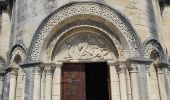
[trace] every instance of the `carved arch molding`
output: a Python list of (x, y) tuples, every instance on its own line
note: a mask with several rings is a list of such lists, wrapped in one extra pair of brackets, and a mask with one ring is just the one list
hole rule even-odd
[(150, 58), (150, 56), (152, 52), (152, 51), (156, 51), (157, 52), (159, 56), (160, 62), (166, 62), (166, 58), (165, 60), (166, 57), (165, 57), (163, 49), (160, 43), (156, 40), (150, 40), (147, 42), (146, 43), (144, 47), (144, 58)]
[(11, 64), (14, 60), (14, 59), (18, 54), (21, 58), (21, 62), (24, 62), (26, 58), (26, 53), (24, 48), (20, 45), (15, 45), (11, 50), (9, 54), (9, 64)]
[(3, 58), (0, 57), (0, 69), (3, 69), (5, 64), (5, 60), (4, 62)]
[(29, 55), (30, 55), (29, 60), (34, 61), (39, 61), (43, 45), (44, 42), (47, 36), (50, 32), (52, 30), (53, 30), (56, 25), (62, 21), (70, 17), (78, 15), (92, 15), (101, 17), (113, 24), (120, 32), (125, 39), (126, 43), (127, 41), (127, 45), (125, 44), (122, 46), (127, 46), (131, 54), (131, 57), (139, 57), (140, 55), (140, 43), (138, 37), (137, 39), (137, 35), (134, 30), (129, 23), (123, 16), (113, 9), (102, 4), (93, 3), (85, 2), (82, 2), (78, 3), (73, 3), (65, 6), (57, 10), (48, 17), (40, 26), (37, 30), (33, 38), (32, 42), (30, 46), (30, 50)]

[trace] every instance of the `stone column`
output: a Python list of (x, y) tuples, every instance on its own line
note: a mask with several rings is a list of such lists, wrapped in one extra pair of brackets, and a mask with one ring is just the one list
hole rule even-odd
[(131, 81), (132, 95), (132, 99), (135, 100), (140, 100), (139, 91), (139, 81), (138, 77), (139, 79), (138, 74), (138, 68), (137, 64), (132, 62), (130, 65), (129, 70)]
[(54, 66), (56, 67), (54, 72), (53, 81), (52, 88), (53, 86), (52, 91), (52, 100), (61, 100), (61, 70), (63, 63), (58, 63)]
[(42, 70), (43, 68), (39, 65), (37, 65), (33, 70), (34, 74), (33, 78), (34, 76), (33, 90), (33, 100), (40, 100), (41, 96), (41, 76)]
[(165, 75), (163, 70), (164, 68), (164, 66), (161, 66), (161, 64), (157, 65), (155, 66), (157, 66), (157, 70), (158, 82), (160, 94), (161, 100), (167, 100), (167, 96), (165, 82)]
[(122, 63), (122, 64), (119, 65), (119, 76), (120, 84), (120, 88), (121, 100), (128, 100), (127, 93), (127, 86), (126, 82), (127, 84), (126, 79), (126, 65)]
[(16, 81), (18, 68), (11, 68), (9, 70), (11, 71), (9, 72), (10, 78), (10, 83), (9, 96), (9, 100), (15, 100), (16, 90)]
[(112, 99), (110, 100), (120, 100), (120, 85), (119, 87), (120, 83), (119, 85), (119, 79), (117, 69), (115, 64), (113, 63), (115, 62), (108, 62), (109, 67), (110, 71), (110, 80), (111, 84), (110, 82), (111, 86), (111, 97)]
[(52, 66), (50, 63), (49, 65), (45, 65), (45, 69), (44, 67), (46, 78), (46, 82), (45, 87), (46, 85), (45, 90), (45, 100), (52, 100), (52, 81), (54, 70), (56, 68), (52, 67)]
[(0, 100), (2, 100), (3, 93), (4, 81), (5, 71), (1, 70), (0, 71)]
[(148, 88), (149, 96), (149, 100), (160, 100), (160, 95), (158, 85), (158, 79), (156, 73), (157, 75), (155, 67), (153, 63), (151, 63), (151, 64), (147, 66), (147, 72), (148, 70), (147, 75)]
[(25, 85), (25, 71), (26, 70), (19, 68), (17, 77), (16, 88), (16, 93), (15, 100), (24, 100), (24, 93), (25, 89), (24, 91)]
[(169, 74), (170, 69), (168, 65), (165, 70), (166, 72), (165, 78), (166, 76), (165, 80), (166, 78), (166, 84), (167, 88), (166, 86), (167, 92), (167, 96), (168, 100), (170, 100), (170, 72)]

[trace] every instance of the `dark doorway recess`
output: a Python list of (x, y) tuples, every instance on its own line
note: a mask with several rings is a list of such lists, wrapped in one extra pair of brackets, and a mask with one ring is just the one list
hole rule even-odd
[(109, 75), (109, 71), (108, 67), (106, 63), (66, 63), (62, 68), (62, 100), (111, 100), (110, 97), (110, 86)]
[(109, 74), (108, 67), (106, 63), (87, 63), (89, 64), (85, 64), (86, 76), (86, 100), (109, 100)]

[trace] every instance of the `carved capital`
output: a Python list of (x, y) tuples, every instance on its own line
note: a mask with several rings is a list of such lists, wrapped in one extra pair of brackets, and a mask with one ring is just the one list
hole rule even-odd
[(126, 73), (126, 69), (127, 69), (125, 64), (120, 64), (118, 70), (119, 68), (118, 72), (119, 70), (119, 73)]
[(14, 68), (10, 69), (9, 75), (11, 78), (16, 77), (17, 77), (18, 73), (18, 68)]
[(39, 66), (35, 66), (37, 67), (34, 67), (33, 71), (35, 75), (36, 74), (41, 74), (43, 70), (43, 67)]
[(131, 63), (129, 68), (129, 72), (132, 73), (137, 73), (138, 72), (138, 68), (137, 64), (135, 64)]
[(50, 63), (49, 65), (45, 65), (44, 70), (46, 74), (46, 75), (50, 75), (54, 73), (55, 69), (55, 67), (53, 67)]

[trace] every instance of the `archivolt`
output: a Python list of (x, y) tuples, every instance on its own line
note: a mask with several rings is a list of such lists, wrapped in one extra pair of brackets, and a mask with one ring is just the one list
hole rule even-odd
[(3, 58), (1, 56), (0, 59), (0, 70), (4, 68), (5, 64), (5, 62)]
[(24, 62), (26, 57), (26, 53), (24, 47), (20, 45), (16, 44), (18, 45), (16, 45), (12, 47), (10, 52), (9, 53), (9, 64), (11, 64), (14, 60), (14, 59), (18, 54), (21, 58), (21, 62)]
[[(46, 39), (48, 34), (54, 29), (54, 27), (62, 21), (70, 17), (78, 15), (89, 15), (98, 16), (110, 22), (119, 30), (126, 42), (132, 57), (139, 57), (140, 55), (140, 45), (139, 38), (137, 38), (137, 35), (131, 26), (125, 18), (120, 14), (116, 11), (106, 6), (101, 4), (85, 2), (80, 2), (82, 3), (73, 3), (65, 6), (57, 10), (48, 17), (40, 26), (36, 32), (33, 38), (30, 48), (30, 60), (35, 61), (39, 61), (40, 55), (42, 50), (41, 50), (45, 40)], [(126, 44), (123, 45), (126, 46)]]
[(165, 57), (163, 49), (161, 45), (157, 40), (152, 39), (148, 41), (147, 41), (144, 46), (144, 58), (150, 58), (150, 56), (153, 50), (154, 51), (155, 50), (159, 55), (160, 61), (163, 62), (165, 61)]
[[(55, 55), (55, 53), (53, 52), (57, 51), (59, 51), (54, 49), (58, 48), (59, 43), (61, 46), (62, 42), (60, 42), (64, 40), (61, 40), (67, 37), (65, 36), (67, 36), (74, 33), (83, 33), (81, 32), (90, 33), (94, 33), (92, 34), (96, 33), (96, 36), (98, 33), (98, 35), (100, 34), (103, 38), (105, 37), (108, 41), (107, 41), (109, 45), (109, 42), (113, 45), (111, 46), (113, 46), (117, 49), (113, 50), (113, 49), (111, 50), (117, 58), (124, 58), (126, 57), (125, 50), (125, 49), (120, 42), (115, 36), (113, 36), (105, 31), (104, 29), (101, 29), (98, 27), (87, 25), (88, 26), (82, 25), (84, 26), (80, 25), (76, 27), (74, 27), (71, 29), (67, 29), (67, 32), (64, 32), (59, 35), (52, 40), (52, 43), (51, 41), (47, 49), (47, 54), (48, 58), (46, 59), (50, 59), (54, 57), (51, 57)], [(84, 34), (84, 36), (87, 36), (87, 34)], [(65, 40), (64, 42), (66, 42)], [(111, 48), (110, 46), (109, 48)]]

